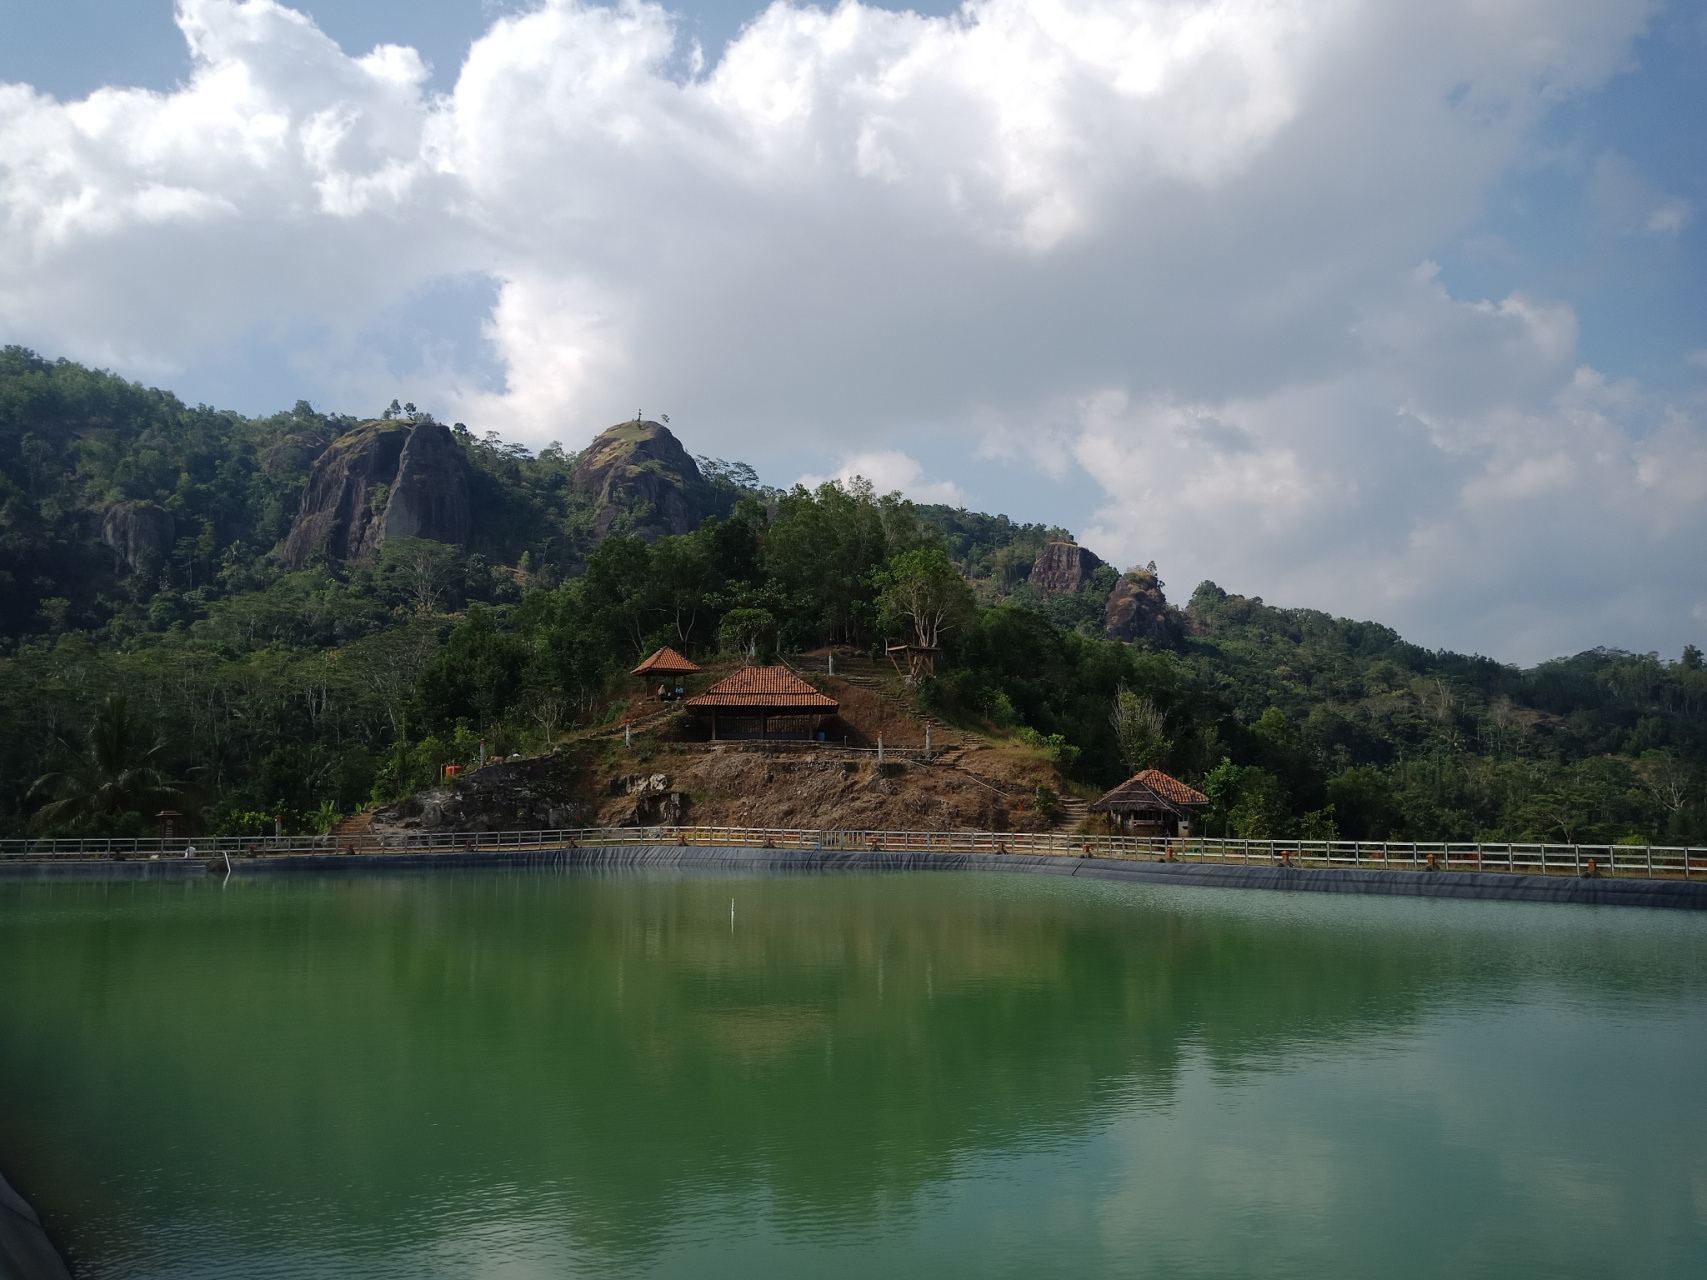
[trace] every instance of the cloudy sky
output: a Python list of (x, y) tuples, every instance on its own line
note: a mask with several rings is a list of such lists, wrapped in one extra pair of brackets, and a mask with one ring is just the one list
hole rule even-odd
[(1207, 576), (1232, 590), (1392, 623), (1414, 640), (1528, 662), (1598, 644), (1667, 653), (1707, 639), (1707, 4), (1604, 0), (985, 0), (928, 10), (776, 5), (370, 0), (0, 0), (0, 337), (252, 413), (308, 399), (325, 409), (370, 414), (395, 396), (515, 440), (576, 446), (634, 412), (667, 413), (691, 451), (749, 460), (769, 482), (859, 473), (918, 496), (1062, 524), (1118, 565), (1156, 560), (1175, 599)]

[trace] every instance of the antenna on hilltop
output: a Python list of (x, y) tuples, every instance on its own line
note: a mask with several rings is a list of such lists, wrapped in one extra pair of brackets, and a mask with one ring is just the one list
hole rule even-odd
[(668, 414), (661, 414), (661, 422), (667, 425), (670, 420)]

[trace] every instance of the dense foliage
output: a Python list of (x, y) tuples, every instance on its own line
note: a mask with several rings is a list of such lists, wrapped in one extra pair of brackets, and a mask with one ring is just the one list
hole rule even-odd
[[(553, 445), (537, 454), (456, 429), (474, 477), (476, 522), (469, 549), (394, 538), (371, 564), (329, 562), (291, 573), (276, 559), (317, 448), (356, 424), (299, 403), (291, 412), (250, 420), (14, 348), (0, 352), (0, 645), (0, 829), (150, 830), (149, 806), (172, 796), (221, 832), (269, 832), (275, 812), (298, 829), (423, 785), (441, 764), (488, 751), (537, 751), (609, 713), (614, 676), (656, 645), (763, 656), (832, 644), (879, 652), (887, 641), (938, 644), (942, 653), (919, 695), (940, 716), (1035, 741), (1086, 786), (1104, 786), (1151, 764), (1201, 786), (1213, 799), (1209, 830), (1244, 835), (1329, 834), (1400, 838), (1707, 841), (1701, 779), (1707, 760), (1707, 672), (1693, 647), (1676, 660), (1599, 650), (1525, 669), (1415, 647), (1380, 625), (1273, 607), (1202, 583), (1187, 606), (1191, 635), (1173, 649), (1102, 640), (1098, 619), (1116, 574), (1106, 567), (1076, 595), (1045, 600), (1024, 579), (1032, 558), (1065, 531), (877, 495), (867, 485), (767, 491), (744, 465), (700, 460), (729, 513), (680, 538), (592, 537), (588, 506), (572, 492), (577, 457)], [(162, 553), (130, 566), (101, 543), (102, 515), (117, 503), (147, 503), (170, 514), (171, 540)]]

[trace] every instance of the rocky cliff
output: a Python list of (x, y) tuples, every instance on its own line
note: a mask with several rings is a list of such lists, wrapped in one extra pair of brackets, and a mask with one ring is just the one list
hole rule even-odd
[(467, 543), (471, 516), (467, 465), (449, 429), (437, 422), (369, 421), (339, 437), (317, 457), (296, 517), (284, 544), (282, 558), (291, 568), (301, 568), (319, 553), (342, 559), (360, 559), (372, 555), (387, 537), (418, 537), (454, 544)]
[(1078, 590), (1104, 562), (1089, 550), (1068, 542), (1051, 542), (1046, 545), (1034, 564), (1029, 576), (1030, 583), (1046, 596), (1069, 594)]
[(1105, 605), (1105, 622), (1109, 638), (1130, 641), (1144, 639), (1165, 646), (1176, 646), (1187, 632), (1186, 616), (1166, 601), (1160, 580), (1152, 567), (1128, 570), (1116, 584)]
[(609, 428), (593, 440), (578, 460), (574, 480), (575, 492), (595, 504), (594, 536), (603, 539), (624, 515), (629, 518), (631, 531), (651, 542), (662, 536), (689, 533), (708, 515), (716, 514), (714, 496), (695, 462), (665, 425), (652, 421), (633, 421)]
[(128, 569), (135, 570), (145, 556), (164, 557), (171, 549), (175, 540), (175, 521), (171, 513), (150, 502), (116, 502), (105, 509), (101, 526), (101, 540)]
[(585, 784), (576, 763), (560, 756), (550, 755), (521, 761), (501, 761), (467, 773), (373, 813), (369, 830), (376, 835), (413, 832), (476, 832), (492, 830), (536, 830), (572, 828), (590, 824), (592, 808), (578, 794)]

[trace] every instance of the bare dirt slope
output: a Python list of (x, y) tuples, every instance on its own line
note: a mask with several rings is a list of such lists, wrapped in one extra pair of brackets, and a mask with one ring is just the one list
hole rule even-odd
[[(874, 756), (835, 751), (779, 751), (732, 744), (682, 748), (650, 753), (640, 768), (669, 779), (668, 789), (685, 796), (684, 821), (696, 825), (898, 830), (1023, 829), (1040, 826), (1033, 797), (1036, 784), (977, 777), (954, 765), (899, 760), (891, 754), (880, 767)], [(646, 820), (645, 806), (627, 794), (612, 795), (610, 785), (598, 809), (599, 825), (619, 825)]]
[[(1039, 830), (1053, 824), (1036, 810), (1037, 788), (1066, 789), (1047, 754), (1012, 737), (932, 724), (930, 752), (925, 752), (926, 721), (900, 677), (878, 663), (837, 658), (837, 676), (828, 676), (824, 655), (807, 655), (796, 670), (842, 703), (824, 743), (708, 742), (705, 726), (678, 708), (638, 699), (619, 709), (604, 728), (582, 734), (547, 756), (495, 763), (371, 814), (372, 832), (471, 831), (575, 826), (674, 825), (781, 827), (833, 830)], [(714, 669), (696, 680), (701, 688), (727, 672)], [(880, 737), (886, 747), (881, 765), (874, 748)]]

